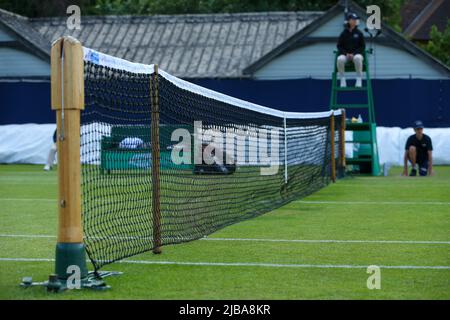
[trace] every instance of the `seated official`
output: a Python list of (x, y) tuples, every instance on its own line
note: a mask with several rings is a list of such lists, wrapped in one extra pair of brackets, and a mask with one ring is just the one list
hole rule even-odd
[(419, 175), (422, 176), (432, 175), (433, 171), (432, 158), (432, 153), (433, 149), (432, 142), (431, 138), (423, 133), (423, 129), (424, 127), (422, 121), (416, 121), (414, 124), (414, 128), (415, 134), (410, 136), (406, 142), (404, 160), (404, 170), (403, 175), (408, 176), (408, 162), (410, 162), (412, 166), (409, 176), (417, 176), (417, 164), (419, 169)]
[(362, 87), (363, 57), (365, 46), (364, 34), (359, 30), (357, 26), (359, 23), (359, 18), (356, 14), (352, 13), (347, 16), (346, 26), (341, 34), (338, 41), (337, 47), (339, 54), (337, 61), (337, 67), (340, 78), (340, 87), (347, 87), (346, 80), (344, 73), (345, 71), (345, 63), (353, 61), (357, 75), (355, 87)]

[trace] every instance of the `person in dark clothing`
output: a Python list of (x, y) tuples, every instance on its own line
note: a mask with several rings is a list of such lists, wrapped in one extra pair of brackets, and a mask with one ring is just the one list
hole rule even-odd
[(344, 75), (346, 63), (351, 61), (354, 63), (357, 76), (355, 87), (361, 87), (362, 85), (363, 58), (365, 47), (365, 42), (363, 33), (358, 28), (359, 17), (355, 13), (350, 13), (347, 17), (346, 27), (341, 34), (338, 41), (337, 47), (339, 55), (337, 59), (337, 67), (339, 74), (341, 87), (346, 87), (346, 80)]
[(433, 175), (432, 155), (433, 147), (431, 138), (423, 133), (423, 129), (424, 127), (422, 121), (416, 121), (414, 124), (414, 128), (415, 134), (410, 136), (407, 140), (405, 147), (404, 164), (404, 170), (403, 175), (408, 176), (408, 161), (411, 162), (412, 168), (409, 176), (417, 176), (417, 170), (416, 163), (419, 167), (419, 172), (420, 176)]
[(52, 168), (54, 163), (57, 150), (57, 143), (56, 145), (57, 139), (57, 131), (56, 128), (53, 134), (53, 143), (49, 151), (46, 164), (45, 163), (44, 170), (46, 171), (50, 171)]

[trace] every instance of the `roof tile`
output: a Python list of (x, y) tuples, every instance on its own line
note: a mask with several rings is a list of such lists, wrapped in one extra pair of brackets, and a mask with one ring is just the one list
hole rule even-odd
[(165, 70), (177, 76), (186, 78), (195, 77), (241, 77), (243, 69), (295, 33), (321, 15), (321, 12), (264, 12), (260, 13), (214, 14), (165, 15), (143, 16), (89, 16), (81, 18), (82, 28), (78, 31), (67, 31), (65, 17), (28, 19), (35, 30), (50, 42), (64, 35), (72, 35), (78, 38), (85, 46), (122, 58), (142, 63), (157, 63)]

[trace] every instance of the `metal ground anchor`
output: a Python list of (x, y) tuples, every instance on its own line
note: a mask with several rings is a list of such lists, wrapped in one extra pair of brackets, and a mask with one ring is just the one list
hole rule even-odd
[[(101, 291), (110, 289), (111, 287), (105, 283), (103, 279), (110, 276), (114, 276), (124, 274), (121, 272), (109, 271), (105, 271), (95, 272), (93, 271), (88, 273), (88, 276), (80, 281), (80, 288), (73, 288), (76, 289), (86, 289), (97, 290)], [(70, 290), (67, 285), (67, 281), (63, 279), (59, 279), (56, 274), (51, 274), (48, 281), (40, 282), (33, 282), (32, 277), (24, 277), (21, 282), (20, 286), (24, 288), (34, 287), (38, 286), (47, 288), (47, 292), (59, 293), (68, 290)]]

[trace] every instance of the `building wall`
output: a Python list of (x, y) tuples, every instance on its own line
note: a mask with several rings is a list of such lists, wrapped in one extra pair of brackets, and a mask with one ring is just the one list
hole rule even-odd
[(48, 62), (44, 61), (37, 57), (27, 52), (14, 48), (0, 48), (0, 77), (27, 77), (31, 76), (48, 77), (50, 76), (50, 67)]
[[(270, 62), (255, 73), (254, 76), (257, 79), (287, 79), (306, 78), (329, 79), (334, 67), (334, 50), (336, 50), (336, 42), (323, 42), (312, 44), (286, 53)], [(369, 55), (369, 70), (373, 79), (415, 78), (422, 79), (445, 79), (449, 77), (437, 70), (422, 60), (403, 50), (385, 45), (374, 45), (374, 54)]]
[[(310, 34), (304, 40), (304, 45), (299, 48), (283, 54), (270, 62), (255, 73), (254, 75), (256, 79), (285, 79), (308, 78), (326, 79), (330, 78), (334, 67), (334, 52), (336, 49), (337, 40), (340, 33), (343, 29), (343, 24), (344, 20), (343, 15), (339, 14)], [(419, 58), (413, 55), (392, 42), (387, 43), (388, 38), (382, 33), (373, 44), (371, 42), (367, 34), (363, 31), (366, 26), (363, 18), (359, 26), (360, 30), (366, 35), (366, 48), (374, 47), (374, 54), (369, 55), (369, 68), (372, 78), (384, 79), (405, 78), (434, 79), (448, 79), (448, 74), (446, 74)], [(314, 43), (309, 42), (312, 40), (317, 41)], [(377, 41), (383, 41), (383, 43)]]
[(10, 41), (14, 41), (15, 39), (8, 33), (2, 28), (0, 26), (0, 42)]
[[(319, 28), (311, 33), (309, 36), (312, 37), (337, 37), (342, 30), (344, 26), (344, 17), (343, 13), (330, 19), (323, 25)], [(362, 31), (366, 26), (364, 17), (363, 19), (360, 19), (360, 23), (358, 27)], [(385, 34), (381, 34), (379, 38), (386, 38)]]
[(22, 48), (13, 36), (0, 27), (0, 78), (11, 77), (50, 77), (50, 66), (48, 61), (45, 61), (39, 58)]

